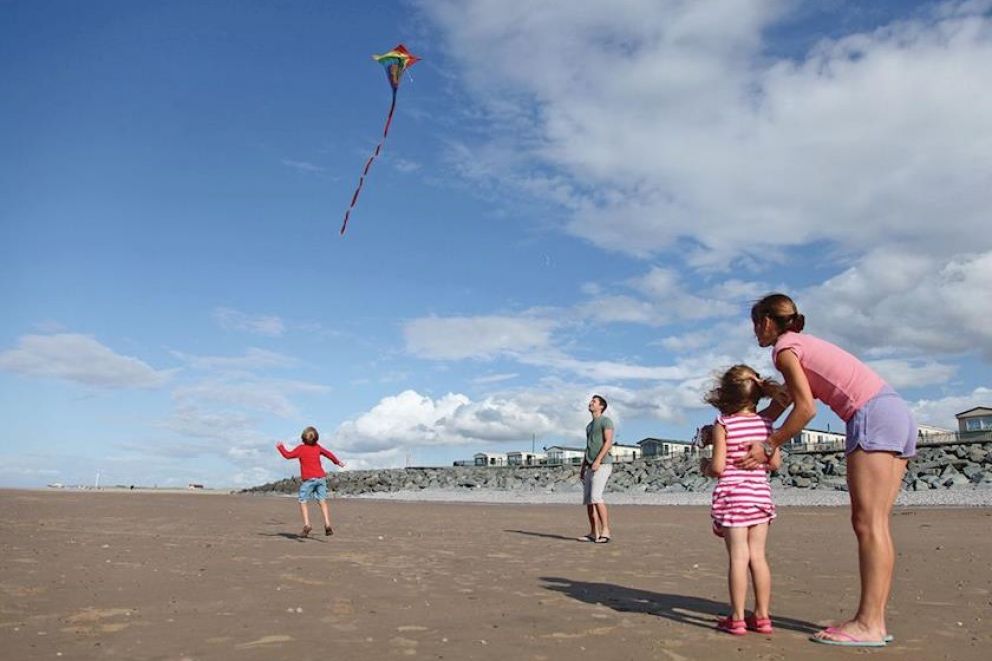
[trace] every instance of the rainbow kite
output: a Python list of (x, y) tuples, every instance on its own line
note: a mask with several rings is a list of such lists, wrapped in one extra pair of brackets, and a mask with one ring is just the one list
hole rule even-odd
[(404, 72), (415, 64), (420, 58), (410, 53), (403, 44), (399, 44), (390, 51), (381, 55), (373, 55), (373, 59), (383, 65), (392, 90), (392, 101), (385, 124), (382, 138), (367, 162), (362, 173), (350, 205), (345, 214), (340, 234), (345, 234), (350, 214), (357, 201), (365, 179), (373, 162), (379, 154), (387, 136), (395, 109), (398, 89)]

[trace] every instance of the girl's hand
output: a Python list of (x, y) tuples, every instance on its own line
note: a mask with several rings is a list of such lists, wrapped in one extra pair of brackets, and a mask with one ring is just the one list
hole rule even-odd
[(748, 455), (736, 462), (737, 466), (746, 470), (753, 470), (764, 464), (768, 463), (769, 459), (766, 455), (761, 442), (756, 442), (751, 444)]

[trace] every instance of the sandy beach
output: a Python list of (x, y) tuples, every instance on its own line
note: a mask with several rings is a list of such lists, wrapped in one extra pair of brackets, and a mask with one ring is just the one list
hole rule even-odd
[(374, 659), (397, 658), (458, 659), (835, 659), (871, 654), (883, 659), (987, 659), (992, 641), (992, 510), (985, 508), (900, 508), (893, 520), (899, 555), (889, 616), (894, 645), (870, 652), (827, 648), (805, 640), (816, 627), (852, 612), (857, 594), (856, 554), (846, 508), (782, 507), (769, 539), (776, 633), (735, 638), (711, 630), (716, 616), (726, 611), (725, 551), (709, 530), (706, 507), (613, 506), (614, 542), (600, 546), (572, 541), (585, 530), (581, 506), (560, 504), (435, 503), (342, 499), (331, 502), (336, 535), (299, 538), (298, 510), (293, 498), (169, 493), (2, 491), (0, 495), (0, 645), (5, 659)]

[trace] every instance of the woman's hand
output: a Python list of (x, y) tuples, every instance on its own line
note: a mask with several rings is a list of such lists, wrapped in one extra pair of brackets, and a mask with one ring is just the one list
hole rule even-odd
[(590, 470), (594, 471), (595, 472), (600, 468), (601, 464), (601, 462), (597, 460), (598, 461), (594, 461), (590, 467)]
[(769, 458), (765, 453), (764, 448), (761, 442), (756, 442), (751, 444), (749, 452), (744, 458), (737, 461), (736, 465), (741, 468), (747, 470), (753, 470), (765, 464), (769, 463)]

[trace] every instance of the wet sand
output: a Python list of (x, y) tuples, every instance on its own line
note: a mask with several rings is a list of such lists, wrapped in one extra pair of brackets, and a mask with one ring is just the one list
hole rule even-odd
[(992, 509), (899, 509), (893, 520), (899, 555), (888, 622), (896, 643), (875, 651), (828, 648), (805, 640), (816, 627), (852, 613), (857, 595), (856, 553), (846, 508), (782, 508), (768, 541), (773, 573), (774, 635), (734, 637), (711, 630), (717, 616), (726, 612), (725, 551), (710, 531), (705, 507), (612, 506), (614, 542), (600, 545), (572, 541), (585, 531), (582, 506), (417, 503), (358, 500), (332, 500), (336, 535), (299, 538), (298, 508), (293, 498), (201, 494), (0, 491), (0, 645), (4, 659), (501, 659), (827, 659), (861, 657), (965, 660), (989, 658), (992, 640)]

